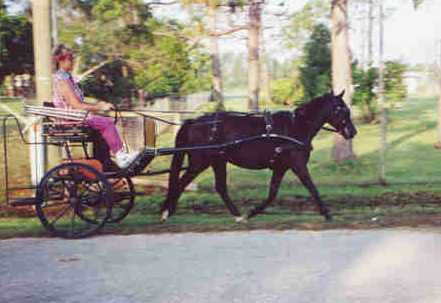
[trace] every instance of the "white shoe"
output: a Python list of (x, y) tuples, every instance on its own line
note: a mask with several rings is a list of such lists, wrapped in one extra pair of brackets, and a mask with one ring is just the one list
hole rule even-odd
[(140, 153), (140, 151), (135, 151), (128, 153), (124, 151), (120, 151), (115, 154), (115, 156), (116, 164), (122, 169), (126, 168), (137, 158)]

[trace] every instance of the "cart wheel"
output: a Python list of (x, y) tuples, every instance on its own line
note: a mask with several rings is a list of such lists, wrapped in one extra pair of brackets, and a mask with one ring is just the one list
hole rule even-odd
[(112, 223), (117, 223), (126, 217), (134, 206), (135, 194), (134, 185), (129, 177), (123, 177), (119, 178), (112, 178), (108, 179), (112, 189), (112, 210), (111, 215), (107, 222)]
[(104, 175), (92, 167), (88, 165), (80, 163), (64, 163), (53, 168), (44, 176), (37, 189), (37, 195), (36, 211), (39, 218), (45, 228), (54, 235), (65, 238), (82, 238), (91, 235), (102, 227), (107, 221), (111, 214), (111, 186)]

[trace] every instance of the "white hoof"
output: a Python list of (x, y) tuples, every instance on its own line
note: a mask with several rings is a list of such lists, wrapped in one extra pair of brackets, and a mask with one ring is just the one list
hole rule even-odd
[(169, 210), (166, 210), (162, 212), (161, 219), (160, 221), (163, 223), (164, 222), (168, 219), (169, 215)]
[(235, 222), (238, 223), (247, 223), (247, 219), (246, 216), (241, 216), (239, 217), (235, 217)]

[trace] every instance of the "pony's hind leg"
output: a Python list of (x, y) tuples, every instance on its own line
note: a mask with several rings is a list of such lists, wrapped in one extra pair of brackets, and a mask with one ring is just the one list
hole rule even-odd
[(267, 199), (261, 204), (257, 206), (250, 211), (247, 216), (247, 218), (251, 218), (262, 212), (276, 197), (282, 180), (288, 168), (282, 167), (278, 168), (274, 168), (273, 172), (270, 185), (269, 192)]
[(309, 172), (306, 166), (301, 166), (303, 167), (297, 167), (292, 169), (294, 173), (295, 174), (296, 174), (304, 186), (307, 188), (311, 195), (314, 200), (317, 204), (318, 205), (320, 214), (324, 216), (326, 220), (327, 221), (331, 221), (332, 217), (328, 208), (325, 204), (321, 199), (318, 191), (310, 176)]
[(226, 178), (227, 176), (226, 165), (227, 165), (226, 161), (220, 160), (216, 160), (212, 165), (213, 170), (215, 175), (215, 186), (216, 190), (222, 198), (230, 213), (237, 218), (240, 218), (240, 213), (237, 208), (232, 201), (228, 194)]

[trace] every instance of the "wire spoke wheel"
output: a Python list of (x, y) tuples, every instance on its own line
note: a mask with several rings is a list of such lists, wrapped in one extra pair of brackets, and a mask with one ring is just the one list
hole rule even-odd
[(88, 236), (100, 229), (107, 221), (111, 214), (111, 187), (105, 176), (90, 166), (82, 163), (64, 163), (53, 168), (44, 176), (37, 189), (37, 196), (36, 211), (39, 218), (45, 228), (54, 235), (65, 238), (80, 238)]
[(129, 177), (124, 177), (120, 178), (109, 179), (109, 183), (111, 184), (112, 192), (112, 211), (111, 216), (108, 220), (108, 222), (113, 223), (117, 223), (126, 217), (134, 206), (135, 194), (134, 185)]

